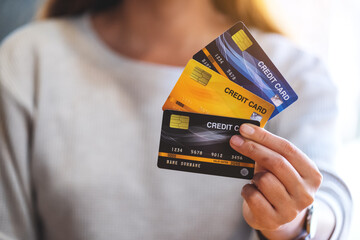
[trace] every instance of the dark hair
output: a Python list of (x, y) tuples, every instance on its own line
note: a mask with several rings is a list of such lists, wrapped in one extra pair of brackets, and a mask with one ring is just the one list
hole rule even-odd
[(100, 12), (111, 8), (121, 4), (122, 0), (48, 0), (41, 12), (39, 14), (41, 18), (63, 17), (68, 16), (73, 16), (82, 14), (86, 12)]
[[(266, 32), (283, 33), (276, 24), (268, 8), (265, 0), (211, 0), (216, 8), (231, 19), (235, 21), (241, 20), (249, 27), (254, 27)], [(39, 14), (39, 18), (44, 18), (63, 17), (79, 15), (89, 11), (94, 13), (104, 11), (117, 6), (123, 2), (122, 0), (48, 0), (47, 2)]]

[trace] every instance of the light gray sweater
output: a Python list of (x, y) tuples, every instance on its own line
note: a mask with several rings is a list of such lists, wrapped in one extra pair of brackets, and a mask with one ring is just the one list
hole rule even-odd
[[(91, 28), (88, 14), (78, 18), (51, 20), (31, 24), (15, 33), (4, 42), (0, 49), (0, 239), (32, 240), (37, 239), (62, 240), (160, 239), (250, 239), (252, 231), (242, 218), (242, 199), (240, 193), (245, 180), (188, 173), (158, 169), (156, 165), (162, 113), (161, 108), (183, 68), (141, 62), (117, 55), (101, 42)], [(336, 91), (322, 65), (315, 59), (298, 50), (281, 36), (254, 31), (255, 36), (299, 95), (299, 101), (270, 121), (267, 126), (270, 131), (291, 141), (316, 161), (324, 175), (324, 183), (318, 195), (318, 201), (326, 201), (333, 209), (337, 217), (336, 240), (347, 223), (347, 214), (350, 198), (347, 189), (331, 170), (336, 143), (334, 128), (336, 113)]]

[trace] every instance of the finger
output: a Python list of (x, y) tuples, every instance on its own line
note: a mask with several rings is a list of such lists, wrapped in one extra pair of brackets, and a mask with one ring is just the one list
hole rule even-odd
[(259, 172), (254, 175), (252, 182), (263, 195), (275, 209), (275, 210), (281, 217), (283, 224), (291, 221), (297, 216), (298, 212), (297, 205), (291, 197), (287, 191), (284, 186), (272, 173), (268, 172)]
[(245, 208), (243, 213), (245, 218), (249, 225), (256, 229), (262, 230), (265, 229), (274, 229), (278, 228), (278, 224), (276, 224), (277, 215), (275, 210), (273, 207), (266, 199), (257, 189), (253, 184), (246, 184), (243, 188), (241, 194), (245, 201), (244, 204), (246, 204), (247, 208)]
[(238, 135), (234, 135), (230, 140), (230, 144), (233, 149), (255, 161), (255, 162), (269, 171), (275, 175), (285, 187), (287, 191), (291, 195), (298, 196), (302, 194), (304, 190), (298, 186), (303, 186), (303, 181), (301, 177), (294, 168), (284, 157), (270, 149), (250, 140), (245, 139)]
[(294, 167), (300, 175), (306, 178), (311, 176), (312, 174), (316, 174), (318, 170), (315, 164), (300, 150), (290, 142), (282, 138), (272, 134), (264, 129), (250, 124), (242, 124), (239, 130), (241, 135), (246, 138), (254, 141), (278, 153), (288, 160)]
[(278, 210), (286, 205), (286, 203), (292, 201), (291, 197), (287, 191), (285, 187), (276, 177), (276, 176), (269, 172), (264, 171), (255, 174), (252, 180), (252, 182), (276, 210)]

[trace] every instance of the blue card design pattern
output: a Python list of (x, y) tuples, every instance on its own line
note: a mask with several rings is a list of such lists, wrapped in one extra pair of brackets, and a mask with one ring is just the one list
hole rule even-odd
[(208, 45), (203, 49), (193, 56), (194, 59), (231, 80), (241, 86), (274, 105), (275, 109), (270, 119), (275, 116), (296, 101), (298, 97), (285, 79), (260, 46), (256, 41), (242, 22), (239, 22)]

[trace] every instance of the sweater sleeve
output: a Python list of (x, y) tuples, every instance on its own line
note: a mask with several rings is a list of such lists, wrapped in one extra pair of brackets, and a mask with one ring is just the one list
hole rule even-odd
[(337, 110), (337, 89), (330, 79), (326, 69), (320, 61), (312, 57), (306, 56), (301, 56), (301, 51), (294, 55), (294, 59), (290, 59), (285, 67), (283, 72), (286, 78), (290, 81), (292, 86), (300, 98), (295, 103), (283, 112), (270, 121), (266, 128), (277, 135), (283, 137), (293, 143), (309, 156), (317, 165), (323, 176), (323, 182), (317, 194), (315, 202), (321, 202), (329, 206), (332, 210), (336, 219), (336, 223), (335, 230), (331, 239), (345, 239), (350, 222), (352, 204), (350, 192), (344, 183), (337, 175), (333, 162), (341, 159), (336, 159), (336, 150), (339, 145), (336, 128)]
[(14, 36), (3, 44), (0, 48), (0, 239), (30, 240), (37, 239), (36, 220), (34, 206), (34, 194), (31, 182), (31, 137), (33, 127), (34, 85), (34, 56), (31, 54), (29, 46), (20, 43), (25, 40)]

